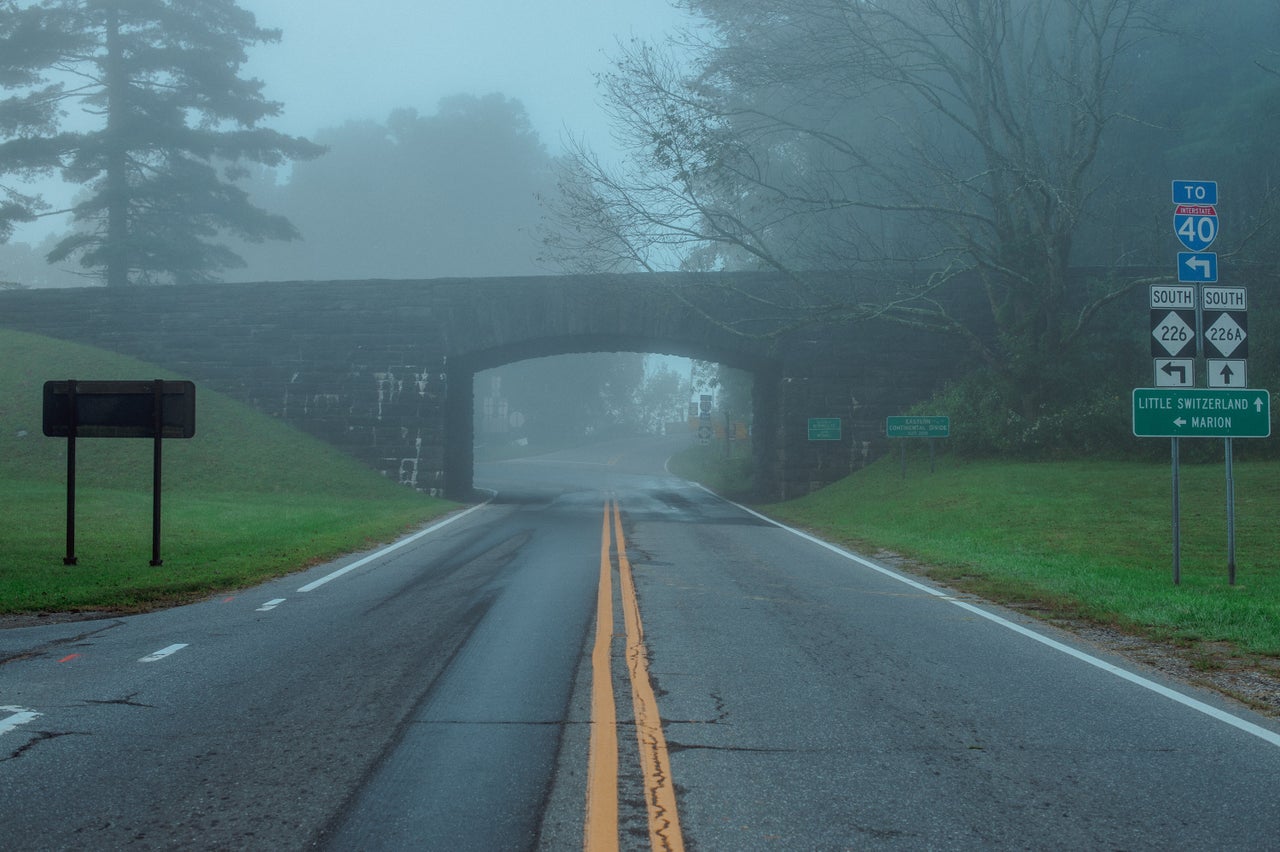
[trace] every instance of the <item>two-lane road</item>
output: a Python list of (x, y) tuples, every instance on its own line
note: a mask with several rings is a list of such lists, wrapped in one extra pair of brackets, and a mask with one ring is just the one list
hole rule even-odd
[(1280, 835), (1280, 736), (1274, 723), (1119, 663), (1003, 611), (977, 606), (771, 524), (662, 472), (672, 442), (644, 440), (477, 468), (477, 480), (497, 497), (395, 546), (287, 577), (253, 590), (147, 616), (0, 630), (0, 846), (6, 849), (217, 848), (440, 849), (641, 849), (1088, 848), (1271, 849)]

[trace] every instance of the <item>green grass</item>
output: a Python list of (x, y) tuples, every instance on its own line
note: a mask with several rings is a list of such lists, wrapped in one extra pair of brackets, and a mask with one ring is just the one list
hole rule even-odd
[(241, 588), (387, 540), (453, 508), (453, 504), (424, 497), (390, 481), (318, 441), (203, 388), (197, 388), (196, 437), (163, 443), (162, 566), (150, 567), (152, 532), (152, 441), (86, 438), (77, 442), (76, 566), (66, 566), (66, 441), (42, 436), (42, 385), (47, 379), (144, 379), (177, 377), (151, 366), (98, 350), (0, 329), (0, 613), (95, 610), (134, 611), (196, 599), (218, 591)]
[(871, 553), (884, 550), (899, 554), (940, 583), (1053, 616), (1087, 619), (1158, 639), (1192, 644), (1222, 642), (1244, 653), (1280, 657), (1280, 557), (1275, 520), (1280, 516), (1280, 462), (1236, 462), (1236, 586), (1228, 585), (1224, 465), (1218, 464), (1182, 465), (1181, 584), (1172, 584), (1171, 472), (1169, 464), (1110, 462), (1033, 463), (967, 462), (945, 457), (931, 476), (926, 457), (912, 457), (904, 479), (897, 458), (886, 459), (803, 499), (762, 507), (769, 515)]

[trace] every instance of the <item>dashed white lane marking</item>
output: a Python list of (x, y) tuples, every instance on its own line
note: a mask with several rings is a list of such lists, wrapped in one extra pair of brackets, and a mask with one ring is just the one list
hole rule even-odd
[(29, 722), (43, 714), (23, 708), (12, 706), (0, 706), (0, 713), (9, 713), (8, 717), (0, 718), (0, 736), (24, 724)]
[[(969, 603), (952, 597), (947, 593), (916, 581), (812, 535), (788, 526), (739, 504), (727, 501), (743, 511), (849, 560), (951, 604), (1000, 626), (1166, 698), (1233, 727), (1280, 748), (1280, 734), (1112, 664)], [(708, 488), (698, 485), (705, 491), (714, 495)]]
[(154, 653), (139, 659), (138, 662), (145, 663), (155, 662), (165, 658), (188, 646), (188, 643), (178, 643), (166, 647)]
[(266, 612), (272, 610), (287, 599), (281, 598), (269, 600), (261, 606), (255, 611), (262, 612)]
[(297, 590), (301, 593), (309, 592), (325, 584), (384, 556), (433, 532), (456, 521), (485, 506), (490, 501), (486, 501), (450, 517), (406, 538), (396, 542), (374, 553), (303, 586)]

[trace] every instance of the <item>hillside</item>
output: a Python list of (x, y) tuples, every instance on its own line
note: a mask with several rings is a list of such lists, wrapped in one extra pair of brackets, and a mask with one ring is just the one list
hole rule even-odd
[(66, 442), (42, 434), (42, 388), (46, 380), (89, 380), (179, 378), (155, 367), (93, 348), (0, 329), (0, 570), (0, 613), (71, 610), (134, 610), (186, 600), (216, 591), (244, 586), (383, 541), (452, 508), (450, 503), (424, 497), (394, 483), (314, 439), (206, 389), (197, 387), (196, 436), (190, 440), (166, 440), (163, 452), (163, 566), (151, 568), (152, 441), (86, 438), (77, 442), (76, 566), (65, 566)]

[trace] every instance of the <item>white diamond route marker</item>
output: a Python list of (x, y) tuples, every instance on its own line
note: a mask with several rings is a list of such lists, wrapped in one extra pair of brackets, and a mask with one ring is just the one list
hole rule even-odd
[(1187, 344), (1194, 336), (1194, 329), (1184, 321), (1177, 311), (1170, 311), (1166, 317), (1157, 324), (1151, 333), (1157, 343), (1166, 350), (1169, 356), (1175, 356), (1185, 348)]

